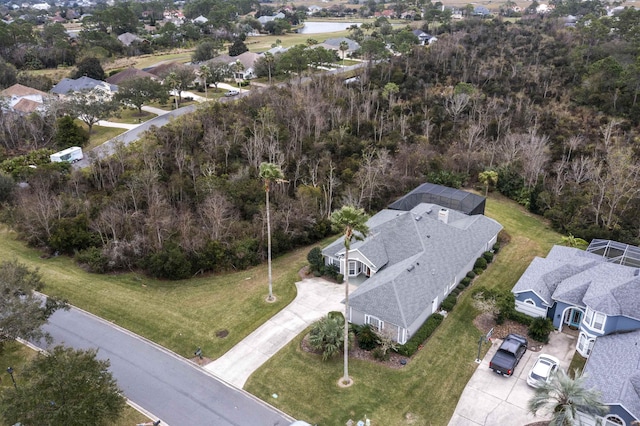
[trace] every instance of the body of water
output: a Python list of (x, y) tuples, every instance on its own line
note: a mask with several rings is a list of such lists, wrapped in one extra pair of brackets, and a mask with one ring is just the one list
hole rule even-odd
[(298, 34), (317, 34), (328, 33), (346, 30), (346, 29), (354, 24), (360, 26), (362, 23), (344, 22), (310, 22), (308, 21), (304, 23), (304, 27), (297, 30)]

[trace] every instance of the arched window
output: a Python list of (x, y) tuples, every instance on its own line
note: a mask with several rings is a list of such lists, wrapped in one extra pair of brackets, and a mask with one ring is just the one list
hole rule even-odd
[(535, 301), (533, 299), (529, 298), (524, 301), (525, 304), (529, 304), (535, 306), (536, 306)]
[(604, 418), (604, 422), (603, 426), (626, 426), (625, 422), (621, 418), (616, 415), (609, 415)]

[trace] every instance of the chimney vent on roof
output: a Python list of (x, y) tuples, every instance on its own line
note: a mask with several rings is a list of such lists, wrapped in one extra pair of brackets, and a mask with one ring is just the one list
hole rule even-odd
[(634, 272), (634, 276), (638, 276), (640, 273), (640, 269), (636, 269)]
[(415, 267), (413, 264), (407, 267), (407, 271), (411, 272)]
[(415, 219), (416, 221), (420, 221), (422, 218), (423, 217), (419, 215), (415, 217)]
[(444, 208), (441, 208), (439, 211), (438, 216), (438, 220), (446, 224), (448, 223), (449, 210)]

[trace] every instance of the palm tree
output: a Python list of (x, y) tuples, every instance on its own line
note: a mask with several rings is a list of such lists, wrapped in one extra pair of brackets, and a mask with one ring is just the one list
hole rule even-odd
[(344, 235), (345, 257), (345, 294), (344, 349), (344, 376), (342, 380), (344, 384), (350, 384), (351, 381), (348, 374), (348, 342), (349, 294), (349, 252), (352, 239), (361, 240), (367, 236), (369, 229), (366, 223), (368, 218), (363, 209), (358, 209), (352, 206), (343, 206), (340, 210), (334, 211), (331, 216), (332, 229), (337, 232), (342, 232)]
[(346, 52), (348, 51), (349, 47), (348, 43), (347, 42), (343, 40), (344, 41), (341, 41), (339, 45), (339, 49), (342, 53), (342, 65), (344, 68), (344, 63)]
[(543, 410), (552, 416), (550, 426), (574, 426), (580, 424), (576, 416), (578, 411), (587, 414), (601, 416), (607, 413), (608, 409), (600, 400), (600, 395), (595, 389), (585, 389), (585, 377), (576, 368), (574, 380), (562, 370), (558, 370), (549, 382), (543, 384), (535, 390), (535, 394), (528, 402), (528, 411), (534, 415)]
[(211, 69), (208, 65), (204, 64), (200, 66), (199, 70), (200, 74), (200, 78), (204, 86), (205, 92), (205, 96), (208, 100), (208, 95), (207, 91), (208, 87), (208, 81), (211, 79), (212, 75)]
[(272, 74), (272, 68), (275, 61), (275, 58), (273, 54), (269, 52), (265, 52), (264, 55), (264, 62), (266, 63), (268, 70), (269, 84), (271, 84)]
[(259, 174), (265, 185), (267, 222), (268, 246), (268, 280), (269, 290), (268, 301), (273, 301), (272, 282), (271, 249), (271, 239), (269, 195), (271, 183), (282, 182), (284, 177), (283, 173), (278, 165), (272, 163), (262, 162), (259, 167)]
[[(164, 81), (172, 91), (180, 92), (179, 91), (179, 85), (180, 83), (177, 75), (175, 72), (171, 72), (165, 77)], [(179, 102), (178, 95), (174, 93), (174, 96), (176, 104), (176, 109), (180, 108), (179, 107)]]

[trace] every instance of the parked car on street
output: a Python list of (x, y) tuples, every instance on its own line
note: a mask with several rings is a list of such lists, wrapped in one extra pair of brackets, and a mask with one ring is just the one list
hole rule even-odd
[(538, 357), (527, 378), (527, 384), (535, 388), (540, 387), (542, 384), (550, 381), (553, 375), (559, 369), (559, 360), (553, 356), (545, 354), (538, 355)]
[(230, 90), (225, 93), (225, 96), (230, 97), (235, 96), (240, 94), (239, 90)]
[(509, 334), (503, 341), (498, 350), (490, 362), (489, 368), (495, 372), (495, 373), (510, 376), (513, 374), (515, 368), (526, 351), (527, 350), (528, 342), (526, 338), (517, 334)]

